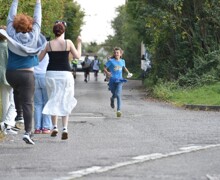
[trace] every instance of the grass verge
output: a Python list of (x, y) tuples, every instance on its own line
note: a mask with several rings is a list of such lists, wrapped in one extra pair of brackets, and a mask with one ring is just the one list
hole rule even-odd
[(178, 106), (182, 106), (188, 104), (200, 105), (215, 106), (220, 106), (220, 83), (216, 83), (211, 85), (206, 85), (198, 87), (190, 88), (182, 88), (178, 86), (174, 83), (161, 83), (157, 85), (156, 85), (153, 90), (153, 95), (157, 98), (161, 99), (176, 105)]

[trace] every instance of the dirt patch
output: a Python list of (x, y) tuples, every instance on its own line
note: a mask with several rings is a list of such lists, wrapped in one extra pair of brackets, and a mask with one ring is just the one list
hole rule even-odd
[(3, 141), (4, 137), (5, 137), (3, 133), (4, 132), (0, 132), (0, 142)]

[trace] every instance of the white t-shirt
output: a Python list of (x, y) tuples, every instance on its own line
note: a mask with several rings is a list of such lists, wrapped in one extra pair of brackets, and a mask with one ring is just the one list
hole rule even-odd
[(99, 60), (94, 60), (93, 69), (94, 70), (99, 70), (99, 66), (100, 64)]
[(45, 74), (46, 72), (49, 61), (49, 57), (47, 53), (44, 58), (43, 57), (42, 61), (39, 62), (39, 65), (34, 67), (34, 73), (39, 74)]

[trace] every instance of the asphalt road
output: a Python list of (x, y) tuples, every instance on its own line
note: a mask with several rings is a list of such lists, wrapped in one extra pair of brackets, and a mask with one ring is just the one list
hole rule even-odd
[[(107, 88), (107, 83), (103, 81), (104, 77), (101, 73), (98, 82), (94, 81), (92, 74), (89, 83), (83, 82), (83, 73), (78, 73), (75, 85), (75, 95), (78, 101), (76, 108), (72, 112), (69, 124), (69, 139), (66, 141), (61, 140), (60, 132), (56, 138), (41, 134), (34, 137), (36, 143), (34, 146), (25, 144), (22, 140), (23, 130), (16, 136), (8, 135), (4, 141), (0, 143), (0, 180), (70, 180), (74, 179), (89, 180), (220, 180), (220, 113), (208, 111), (195, 111), (174, 107), (169, 104), (160, 102), (145, 98), (145, 92), (141, 85), (141, 81), (130, 80), (123, 86), (122, 107), (122, 118), (116, 118), (116, 111), (110, 108), (110, 93)], [(61, 130), (61, 121), (59, 127)]]

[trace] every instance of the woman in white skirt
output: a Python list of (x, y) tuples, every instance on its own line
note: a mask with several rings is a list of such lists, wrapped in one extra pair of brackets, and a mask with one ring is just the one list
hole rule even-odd
[(71, 112), (76, 105), (77, 101), (74, 96), (74, 80), (69, 63), (69, 53), (71, 53), (75, 58), (79, 59), (81, 56), (81, 39), (82, 38), (78, 37), (77, 42), (77, 49), (71, 40), (64, 39), (66, 24), (64, 21), (56, 21), (56, 22), (53, 28), (53, 32), (56, 38), (50, 41), (49, 41), (46, 47), (39, 56), (39, 60), (42, 60), (44, 56), (48, 53), (49, 57), (49, 63), (47, 68), (46, 77), (46, 85), (48, 96), (48, 101), (45, 106), (43, 110), (43, 114), (51, 115), (52, 119), (53, 129), (50, 136), (55, 137), (58, 133), (58, 126), (57, 128), (58, 120), (58, 116), (62, 116), (62, 121), (63, 129), (61, 139), (64, 140), (68, 139), (68, 122), (69, 116)]

